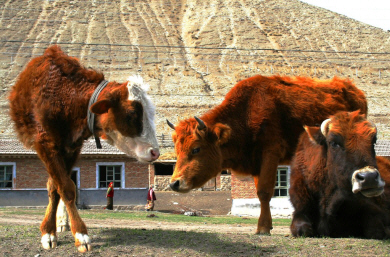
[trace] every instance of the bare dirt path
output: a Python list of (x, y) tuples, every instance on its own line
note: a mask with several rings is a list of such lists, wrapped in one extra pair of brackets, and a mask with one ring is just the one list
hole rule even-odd
[[(229, 224), (231, 225), (218, 224), (196, 223), (192, 224), (176, 222), (162, 222), (157, 219), (160, 212), (165, 213), (182, 214), (186, 211), (190, 211), (202, 215), (211, 216), (228, 215), (231, 209), (232, 203), (231, 195), (230, 191), (195, 191), (185, 194), (180, 194), (172, 191), (164, 192), (159, 192), (156, 192), (157, 201), (155, 203), (155, 212), (153, 212), (157, 217), (151, 218), (146, 222), (136, 220), (124, 219), (111, 219), (107, 220), (91, 219), (83, 219), (88, 227), (103, 228), (120, 228), (143, 229), (151, 230), (155, 229), (181, 231), (206, 232), (232, 232), (254, 234), (256, 227), (254, 225)], [(37, 225), (39, 226), (43, 218), (41, 215), (0, 215), (0, 224)], [(289, 234), (289, 228), (279, 226), (272, 229), (272, 234)], [(145, 212), (145, 216), (150, 213)], [(114, 210), (115, 208), (115, 199), (114, 201)]]
[[(93, 219), (83, 219), (87, 226), (93, 228), (128, 228), (133, 229), (154, 230), (158, 229), (163, 230), (186, 231), (199, 232), (212, 232), (216, 233), (220, 232), (227, 233), (242, 233), (253, 234), (255, 231), (255, 225), (241, 225), (229, 224), (231, 225), (218, 224), (196, 223), (192, 224), (176, 222), (164, 222), (158, 221), (158, 212), (152, 212), (157, 216), (145, 222), (137, 220), (121, 219), (111, 219), (107, 220)], [(39, 226), (43, 218), (38, 215), (16, 215), (12, 217), (6, 216), (0, 217), (0, 224), (30, 225), (37, 225)], [(286, 226), (277, 226), (272, 230), (272, 234), (276, 234), (289, 235), (289, 228)]]
[[(0, 256), (12, 257), (27, 256), (37, 256), (41, 257), (52, 256), (102, 257), (111, 256), (171, 256), (182, 257), (193, 256), (198, 257), (213, 256), (217, 257), (234, 256), (246, 257), (253, 256), (357, 256), (387, 256), (390, 250), (390, 243), (385, 240), (379, 240), (348, 238), (296, 238), (291, 236), (287, 226), (277, 226), (271, 231), (273, 236), (266, 236), (254, 235), (255, 224), (208, 224), (207, 219), (201, 219), (205, 222), (173, 222), (161, 221), (163, 213), (158, 211), (150, 212), (143, 212), (147, 216), (152, 214), (156, 216), (142, 220), (135, 220), (123, 218), (111, 218), (106, 212), (112, 211), (85, 211), (89, 213), (102, 214), (102, 219), (83, 218), (87, 225), (93, 246), (93, 251), (84, 254), (78, 253), (74, 245), (74, 239), (70, 231), (58, 233), (58, 245), (56, 249), (46, 250), (41, 247), (39, 226), (43, 217), (43, 210), (35, 210), (27, 211), (21, 209), (17, 216), (14, 211), (0, 210)], [(128, 212), (126, 209), (112, 212)]]

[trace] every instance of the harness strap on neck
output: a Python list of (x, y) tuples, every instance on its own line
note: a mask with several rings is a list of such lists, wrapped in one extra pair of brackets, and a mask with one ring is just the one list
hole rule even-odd
[(94, 136), (97, 148), (100, 149), (102, 148), (101, 143), (99, 137), (95, 134), (94, 130), (94, 126), (95, 114), (92, 112), (90, 110), (91, 105), (93, 105), (97, 100), (100, 93), (105, 87), (108, 83), (108, 81), (104, 80), (98, 85), (98, 86), (93, 93), (89, 101), (88, 107), (87, 122), (89, 130), (91, 131)]

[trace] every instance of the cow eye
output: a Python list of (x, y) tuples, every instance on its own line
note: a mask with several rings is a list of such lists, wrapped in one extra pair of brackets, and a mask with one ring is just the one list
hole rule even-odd
[(332, 141), (331, 140), (330, 145), (332, 148), (339, 148), (340, 146), (340, 144), (336, 143), (338, 142)]
[(196, 154), (200, 152), (200, 148), (196, 148), (192, 149), (192, 154)]
[(129, 111), (126, 115), (126, 122), (129, 123), (134, 119), (135, 113), (134, 111)]

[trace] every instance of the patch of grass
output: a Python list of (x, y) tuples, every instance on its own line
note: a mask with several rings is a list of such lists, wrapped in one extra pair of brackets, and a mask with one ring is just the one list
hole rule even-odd
[[(257, 224), (258, 218), (245, 218), (234, 216), (220, 216), (216, 217), (188, 216), (183, 215), (153, 212), (157, 217), (159, 221), (171, 222), (194, 223), (217, 224)], [(132, 212), (124, 211), (102, 212), (100, 211), (96, 212), (92, 210), (81, 210), (80, 214), (82, 218), (99, 219), (121, 219), (144, 220), (150, 220), (146, 216), (150, 214), (149, 212), (137, 211), (130, 211)], [(289, 219), (273, 219), (273, 226), (290, 226), (291, 220)]]
[(28, 209), (26, 208), (0, 208), (0, 213), (4, 215), (44, 215), (46, 210), (45, 208)]
[[(256, 225), (259, 218), (230, 216), (217, 216), (213, 217), (203, 216), (187, 216), (178, 214), (174, 214), (155, 212), (151, 212), (158, 217), (153, 219), (158, 221), (169, 222), (194, 223), (213, 224), (230, 224), (234, 225), (241, 224), (245, 224)], [(96, 219), (100, 220), (113, 219), (123, 219), (147, 221), (151, 219), (146, 216), (152, 213), (141, 211), (114, 211), (92, 210), (79, 210), (80, 216), (84, 219)], [(37, 215), (44, 216), (45, 212), (45, 208), (37, 209), (9, 208), (11, 209), (2, 208), (0, 211), (2, 215)], [(273, 219), (273, 226), (290, 226), (291, 220), (289, 219)]]
[[(17, 225), (1, 224), (0, 229), (0, 252), (5, 256), (17, 257), (22, 256), (34, 256), (38, 254), (43, 257), (48, 256), (81, 256), (85, 257), (114, 256), (173, 256), (182, 257), (193, 256), (198, 257), (212, 256), (216, 257), (233, 256), (249, 257), (254, 256), (389, 256), (390, 248), (390, 240), (379, 240), (348, 238), (296, 238), (291, 236), (279, 235), (265, 236), (250, 234), (236, 233), (184, 231), (153, 229), (148, 230), (142, 229), (96, 227), (88, 229), (94, 249), (91, 253), (78, 254), (74, 244), (74, 239), (70, 232), (63, 232), (58, 234), (59, 243), (57, 248), (49, 251), (43, 250), (40, 243), (40, 235), (39, 226), (33, 225)], [(192, 221), (200, 218), (209, 219), (215, 219), (219, 221), (233, 220), (249, 220), (236, 217), (186, 217), (185, 219)], [(139, 217), (139, 219), (146, 219), (147, 212), (124, 212), (127, 216), (122, 213), (117, 217), (126, 218)], [(82, 214), (100, 215), (95, 211), (89, 210)], [(178, 217), (182, 215), (161, 214), (161, 218), (167, 216)], [(285, 224), (286, 220), (276, 220), (274, 224)], [(106, 218), (117, 215), (117, 212), (110, 212)], [(256, 218), (251, 218), (256, 222)]]

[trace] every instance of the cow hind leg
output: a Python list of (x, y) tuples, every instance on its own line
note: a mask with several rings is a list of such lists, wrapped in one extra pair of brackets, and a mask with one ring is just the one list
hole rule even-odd
[(65, 204), (62, 199), (59, 202), (57, 210), (56, 220), (57, 228), (57, 232), (63, 232), (68, 231), (70, 230), (69, 221), (69, 216), (67, 212)]
[(73, 181), (69, 178), (64, 185), (65, 186), (60, 187), (60, 195), (64, 202), (69, 215), (71, 226), (71, 230), (73, 235), (75, 239), (75, 245), (78, 249), (79, 252), (91, 251), (92, 249), (91, 241), (88, 235), (86, 225), (82, 220), (79, 214), (75, 203), (76, 197), (76, 189)]
[(40, 228), (42, 235), (41, 239), (41, 243), (44, 249), (49, 249), (54, 248), (57, 246), (56, 223), (56, 213), (58, 204), (60, 197), (55, 187), (51, 178), (48, 179), (47, 186), (49, 201), (46, 211), (45, 216), (41, 224)]

